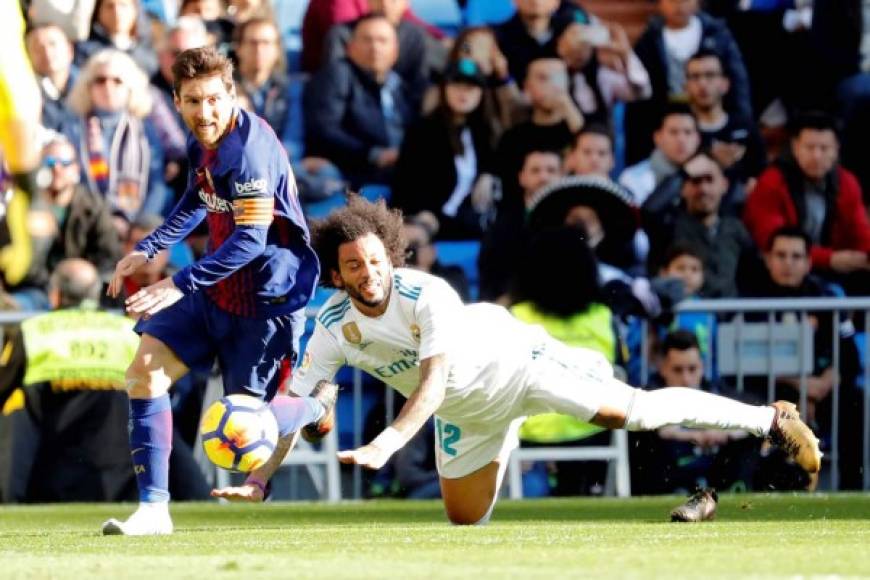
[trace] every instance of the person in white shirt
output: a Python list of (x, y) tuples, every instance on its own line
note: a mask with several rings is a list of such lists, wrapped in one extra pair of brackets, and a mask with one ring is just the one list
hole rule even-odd
[[(678, 388), (650, 391), (635, 389), (616, 379), (606, 358), (596, 351), (569, 347), (548, 336), (543, 328), (520, 323), (501, 307), (484, 303), (465, 306), (442, 279), (402, 267), (405, 251), (401, 212), (389, 210), (382, 201), (375, 204), (353, 197), (348, 205), (314, 226), (314, 245), (322, 264), (323, 284), (339, 289), (322, 307), (302, 361), (293, 374), (291, 388), (297, 395), (307, 394), (323, 381), (330, 382), (343, 364), (357, 367), (402, 393), (408, 399), (393, 423), (367, 445), (338, 453), (340, 461), (377, 470), (420, 429), (431, 416), (435, 415), (437, 467), (448, 520), (455, 524), (482, 524), (489, 520), (511, 451), (517, 446), (517, 430), (524, 417), (547, 412), (562, 412), (603, 427), (648, 430), (674, 425), (746, 430), (754, 435), (779, 441), (807, 471), (818, 472), (820, 459), (817, 439), (786, 402), (755, 407), (693, 389)], [(230, 499), (250, 499), (243, 484)]]

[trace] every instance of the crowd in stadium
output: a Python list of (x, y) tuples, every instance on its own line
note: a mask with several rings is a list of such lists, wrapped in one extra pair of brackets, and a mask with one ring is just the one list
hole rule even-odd
[[(174, 102), (172, 64), (184, 50), (211, 44), (234, 61), (238, 105), (264, 118), (287, 151), (307, 218), (319, 218), (345, 203), (351, 191), (404, 211), (410, 265), (445, 277), (464, 299), (498, 302), (568, 344), (597, 349), (639, 385), (641, 358), (647, 357), (654, 372), (647, 388), (695, 387), (757, 403), (768, 400), (767, 376), (748, 378), (740, 390), (716, 368), (716, 314), (672, 312), (672, 306), (686, 300), (726, 298), (860, 297), (870, 295), (870, 166), (860, 153), (870, 146), (870, 9), (860, 0), (645, 0), (613, 2), (574, 0), (307, 0), (22, 0), (26, 48), (42, 96), (41, 159), (26, 222), (33, 250), (28, 273), (1, 289), (4, 310), (43, 311), (59, 305), (51, 299), (56, 268), (70, 259), (86, 260), (106, 282), (117, 261), (163, 221), (188, 187), (187, 134)], [(754, 437), (711, 430), (668, 428), (632, 437), (632, 492), (670, 492), (708, 485), (723, 489), (812, 489), (817, 483)], [(860, 346), (864, 317), (809, 313), (814, 334), (808, 377), (776, 376), (776, 396), (798, 402), (805, 387), (807, 418), (827, 447), (839, 446), (839, 488), (861, 488), (863, 394)], [(16, 451), (0, 454), (0, 501), (125, 499), (135, 492), (124, 435), (117, 445), (118, 464), (103, 458), (116, 481), (95, 498), (76, 485), (34, 486), (17, 466), (58, 465), (73, 473), (78, 463), (14, 440), (17, 410), (31, 412), (29, 430), (61, 417), (44, 396), (36, 411), (14, 393), (24, 375), (8, 329), (0, 365), (0, 443)], [(371, 478), (369, 492), (422, 498), (438, 494), (429, 429), (398, 453), (390, 468)], [(203, 498), (209, 489), (189, 459), (206, 377), (192, 376), (174, 389), (178, 449), (172, 497)], [(603, 493), (606, 475), (603, 465), (538, 463), (526, 469), (526, 495)], [(204, 226), (128, 280), (120, 302), (100, 294), (100, 307), (121, 309), (125, 297), (201, 257), (208, 236)], [(521, 435), (526, 445), (605, 445), (610, 435), (568, 417), (542, 416), (526, 422)], [(413, 8), (448, 4), (458, 21), (423, 20)], [(474, 263), (464, 269), (442, 251), (473, 247)], [(127, 412), (117, 400), (100, 412), (118, 418)], [(831, 416), (838, 404), (839, 441), (832, 440)], [(371, 422), (383, 421), (383, 406), (371, 407)], [(780, 313), (777, 321), (796, 321), (794, 313)]]

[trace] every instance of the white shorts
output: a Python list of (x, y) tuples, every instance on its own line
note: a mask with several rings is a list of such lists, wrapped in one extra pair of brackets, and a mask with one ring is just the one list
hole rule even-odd
[(436, 465), (441, 478), (454, 479), (469, 475), (495, 461), (507, 461), (511, 451), (519, 445), (517, 433), (524, 419), (532, 415), (554, 412), (570, 415), (585, 421), (591, 420), (603, 406), (612, 407), (628, 413), (636, 390), (613, 377), (613, 368), (602, 354), (588, 349), (568, 347), (556, 341), (547, 341), (545, 347), (535, 353), (523, 370), (522, 375), (505, 387), (523, 389), (506, 419), (487, 422), (476, 421), (471, 423), (448, 422), (436, 416)]

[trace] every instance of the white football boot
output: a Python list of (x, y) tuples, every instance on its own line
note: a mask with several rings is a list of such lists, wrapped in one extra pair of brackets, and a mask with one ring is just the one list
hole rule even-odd
[(173, 533), (173, 523), (170, 516), (167, 502), (156, 502), (154, 503), (140, 503), (138, 509), (124, 522), (111, 518), (102, 525), (102, 535), (123, 535), (134, 536), (157, 535), (168, 535)]

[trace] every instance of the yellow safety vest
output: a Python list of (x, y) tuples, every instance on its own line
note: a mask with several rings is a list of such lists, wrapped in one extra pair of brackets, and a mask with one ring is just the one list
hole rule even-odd
[[(515, 317), (527, 323), (540, 325), (553, 337), (570, 346), (585, 347), (602, 353), (611, 364), (615, 361), (616, 347), (616, 339), (612, 324), (612, 314), (609, 308), (601, 304), (593, 304), (584, 312), (565, 318), (543, 313), (530, 302), (525, 302), (514, 305), (511, 310)], [(599, 427), (567, 415), (550, 413), (530, 417), (523, 424), (519, 433), (520, 438), (525, 441), (547, 444), (575, 441), (588, 437), (604, 430)]]
[(125, 372), (134, 357), (138, 344), (138, 337), (133, 330), (134, 321), (119, 315), (85, 309), (70, 309), (51, 312), (31, 318), (21, 324), (27, 360), (24, 386), (48, 382), (57, 390), (108, 389), (120, 389), (125, 387)]

